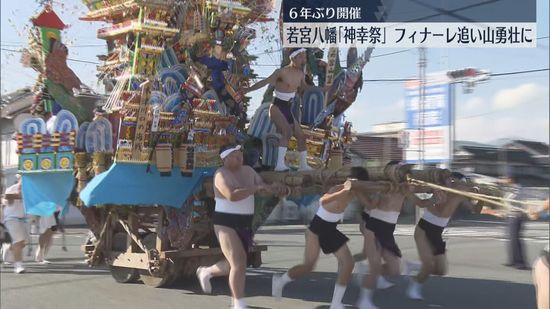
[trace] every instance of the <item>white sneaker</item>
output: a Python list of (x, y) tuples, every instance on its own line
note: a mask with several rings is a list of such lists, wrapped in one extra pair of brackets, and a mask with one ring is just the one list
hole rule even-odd
[(44, 257), (43, 250), (39, 250), (41, 249), (39, 248), (38, 247), (35, 253), (35, 261), (39, 263), (41, 263), (44, 259)]
[(378, 276), (377, 283), (377, 289), (386, 289), (390, 288), (394, 286), (394, 283), (393, 283), (389, 281), (385, 278), (382, 276)]
[(411, 299), (418, 300), (422, 300), (424, 299), (421, 292), (421, 284), (415, 281), (414, 279), (410, 278), (410, 282), (409, 287), (408, 287), (406, 292), (407, 296)]
[(14, 273), (19, 274), (23, 273), (25, 272), (25, 268), (23, 266), (22, 262), (15, 262)]
[(38, 261), (37, 262), (42, 265), (46, 265), (51, 264), (51, 262), (47, 260), (43, 259), (44, 260)]
[(248, 309), (248, 308), (244, 300), (240, 299), (238, 300), (232, 300), (232, 309)]
[(282, 293), (284, 286), (282, 280), (282, 275), (276, 274), (274, 274), (272, 278), (272, 296), (276, 298), (276, 300), (280, 301), (282, 297)]
[(361, 260), (363, 261), (356, 262), (354, 268), (353, 272), (354, 272), (355, 279), (359, 287), (363, 286), (364, 278), (368, 273), (368, 262), (365, 260)]
[(361, 297), (358, 302), (356, 306), (360, 309), (378, 309), (378, 307), (374, 305), (372, 301), (367, 297)]
[(330, 308), (331, 309), (345, 309), (345, 305), (344, 305), (341, 303), (331, 303)]
[(202, 290), (204, 294), (211, 294), (211, 289), (210, 276), (208, 272), (206, 271), (206, 267), (198, 267), (196, 271), (196, 275)]
[(14, 262), (13, 254), (11, 250), (10, 249), (10, 244), (8, 243), (4, 243), (1, 248), (2, 254), (2, 260), (4, 264), (10, 264)]

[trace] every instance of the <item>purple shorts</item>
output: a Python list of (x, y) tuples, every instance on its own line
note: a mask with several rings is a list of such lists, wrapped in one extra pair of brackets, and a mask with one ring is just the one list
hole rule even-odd
[(291, 110), (292, 101), (285, 101), (275, 97), (272, 104), (275, 106), (277, 106), (286, 119), (289, 124), (294, 124), (294, 117)]

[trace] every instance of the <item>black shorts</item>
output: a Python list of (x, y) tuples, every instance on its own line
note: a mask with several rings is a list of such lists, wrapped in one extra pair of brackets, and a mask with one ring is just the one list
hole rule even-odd
[(319, 217), (320, 216), (315, 215), (311, 222), (310, 221), (309, 230), (318, 236), (320, 246), (324, 254), (330, 254), (335, 252), (341, 248), (350, 239), (341, 232), (336, 228), (338, 223), (336, 222), (330, 222), (326, 221)]
[(214, 212), (212, 219), (213, 225), (217, 225), (224, 226), (234, 229), (239, 237), (241, 241), (246, 252), (248, 252), (252, 244), (253, 235), (252, 232), (252, 225), (253, 215), (247, 215), (233, 214), (218, 212)]
[(277, 106), (286, 119), (289, 124), (293, 124), (294, 122), (294, 118), (291, 110), (292, 102), (293, 101), (285, 101), (275, 97), (273, 100), (272, 105)]
[(395, 229), (395, 224), (390, 223), (377, 219), (378, 218), (369, 217), (365, 224), (365, 227), (374, 233), (377, 240), (382, 248), (388, 250), (393, 254), (398, 257), (402, 257), (401, 252), (396, 242), (393, 234)]
[(369, 219), (370, 217), (371, 216), (363, 211), (362, 213), (361, 211), (361, 216), (364, 223), (366, 223)]
[(422, 229), (425, 233), (428, 240), (432, 248), (432, 254), (437, 255), (445, 254), (446, 250), (446, 244), (442, 238), (443, 227), (433, 224), (423, 219), (420, 219), (417, 226)]

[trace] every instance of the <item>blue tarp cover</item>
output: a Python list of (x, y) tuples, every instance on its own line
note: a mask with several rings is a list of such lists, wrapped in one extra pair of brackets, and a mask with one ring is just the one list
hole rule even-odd
[(193, 170), (193, 175), (189, 177), (182, 176), (179, 168), (173, 168), (170, 176), (161, 176), (157, 168), (152, 164), (149, 172), (146, 172), (147, 168), (147, 164), (141, 164), (118, 162), (110, 166), (110, 169), (94, 177), (80, 193), (80, 198), (84, 203), (88, 207), (96, 205), (106, 204), (127, 205), (149, 205), (156, 204), (164, 206), (169, 206), (177, 208), (181, 208), (184, 203), (195, 191), (201, 187), (203, 179), (214, 174), (216, 168), (197, 168)]
[(65, 210), (68, 205), (68, 199), (73, 189), (75, 180), (71, 170), (66, 172), (48, 172), (22, 173), (22, 191), (25, 208), (27, 214), (42, 216), (50, 216), (56, 211), (57, 207), (61, 207)]

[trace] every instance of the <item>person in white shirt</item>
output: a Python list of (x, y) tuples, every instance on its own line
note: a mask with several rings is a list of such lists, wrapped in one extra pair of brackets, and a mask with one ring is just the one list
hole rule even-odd
[(31, 217), (34, 224), (37, 224), (38, 226), (39, 237), (38, 242), (39, 245), (35, 253), (35, 261), (41, 264), (49, 264), (50, 262), (44, 258), (49, 250), (51, 246), (53, 238), (54, 230), (53, 232), (52, 227), (56, 226), (55, 216), (53, 214), (49, 216), (33, 216)]
[(17, 175), (17, 182), (6, 189), (2, 203), (2, 213), (3, 221), (11, 237), (11, 244), (8, 244), (2, 248), (2, 257), (4, 262), (10, 262), (11, 258), (13, 258), (14, 264), (14, 272), (19, 274), (24, 272), (26, 270), (23, 266), (23, 250), (25, 246), (25, 240), (27, 239), (28, 235), (26, 226), (24, 206), (21, 193), (21, 187), (22, 181), (20, 175)]

